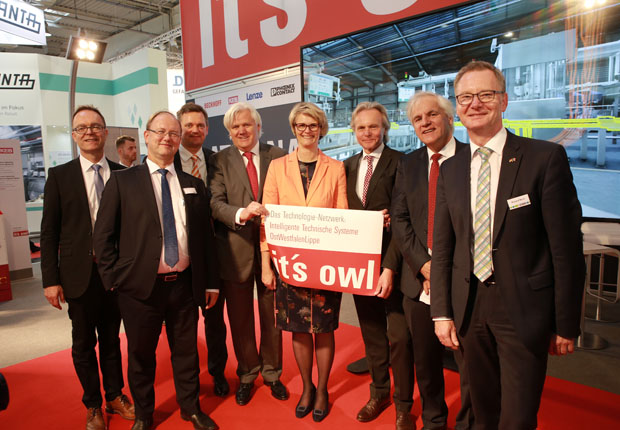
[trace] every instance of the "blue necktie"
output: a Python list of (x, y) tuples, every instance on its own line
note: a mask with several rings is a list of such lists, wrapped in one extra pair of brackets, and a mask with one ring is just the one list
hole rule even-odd
[(166, 177), (168, 172), (165, 168), (156, 170), (161, 174), (162, 202), (162, 212), (164, 236), (164, 260), (168, 266), (173, 267), (175, 266), (179, 259), (178, 254), (178, 245), (176, 231), (174, 214), (169, 184)]
[(97, 196), (97, 201), (100, 202), (104, 186), (103, 180), (101, 175), (100, 170), (102, 166), (98, 164), (94, 164), (93, 163), (92, 168), (95, 172), (94, 181), (95, 188)]

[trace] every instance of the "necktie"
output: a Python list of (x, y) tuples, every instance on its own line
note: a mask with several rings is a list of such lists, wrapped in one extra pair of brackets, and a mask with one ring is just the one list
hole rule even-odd
[(367, 162), (367, 170), (364, 179), (363, 191), (362, 196), (362, 202), (363, 206), (366, 206), (366, 201), (369, 185), (373, 172), (373, 159), (374, 157), (370, 155), (366, 155), (364, 158)]
[(178, 246), (174, 214), (172, 203), (170, 188), (166, 176), (168, 172), (166, 169), (158, 169), (157, 172), (161, 174), (162, 204), (162, 214), (164, 234), (164, 260), (168, 266), (173, 267), (175, 266), (179, 259), (178, 254)]
[(439, 172), (439, 163), (438, 161), (443, 155), (436, 153), (431, 156), (431, 161), (432, 161), (430, 170), (428, 186), (428, 195), (427, 234), (427, 247), (432, 250), (435, 207), (436, 199), (436, 189)]
[(477, 181), (477, 191), (474, 228), (474, 273), (480, 281), (485, 281), (492, 273), (491, 240), (491, 227), (490, 196), (491, 172), (489, 158), (492, 152), (489, 148), (481, 147), (476, 150), (482, 159)]
[(199, 170), (198, 160), (198, 156), (194, 155), (191, 156), (192, 164), (192, 169), (191, 174), (195, 177), (201, 179), (202, 179)]
[(244, 153), (244, 155), (248, 160), (247, 166), (246, 168), (248, 176), (254, 197), (255, 200), (258, 199), (258, 195), (259, 189), (257, 171), (255, 166), (253, 162), (253, 153), (249, 151)]
[(103, 179), (101, 175), (100, 170), (102, 166), (98, 164), (94, 164), (93, 163), (92, 168), (95, 172), (94, 179), (94, 183), (97, 196), (97, 202), (100, 202), (102, 194), (104, 187)]

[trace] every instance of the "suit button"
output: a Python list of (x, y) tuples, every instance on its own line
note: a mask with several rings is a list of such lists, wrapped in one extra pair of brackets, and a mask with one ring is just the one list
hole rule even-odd
[(91, 250), (89, 250), (88, 255), (91, 256), (93, 255), (93, 251)]

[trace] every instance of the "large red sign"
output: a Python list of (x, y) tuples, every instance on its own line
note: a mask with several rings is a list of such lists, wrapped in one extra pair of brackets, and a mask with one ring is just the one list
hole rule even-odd
[(185, 74), (185, 87), (188, 91), (300, 62), (300, 46), (403, 18), (460, 3), (464, 0), (246, 0), (182, 0), (181, 7), (182, 34)]

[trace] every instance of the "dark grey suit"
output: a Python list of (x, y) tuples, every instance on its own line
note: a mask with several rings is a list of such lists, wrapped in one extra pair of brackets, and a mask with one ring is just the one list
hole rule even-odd
[[(578, 337), (582, 294), (585, 274), (581, 232), (581, 210), (564, 148), (558, 144), (519, 137), (508, 133), (502, 155), (494, 218), (492, 249), (493, 274), (495, 283), (480, 283), (472, 273), (473, 259), (471, 250), (473, 235), (470, 195), (471, 151), (462, 151), (442, 165), (438, 185), (434, 236), (433, 262), (431, 272), (432, 292), (431, 313), (433, 317), (449, 317), (453, 319), (464, 346), (476, 423), (481, 428), (534, 428), (544, 382), (549, 342), (554, 333), (566, 338)], [(510, 210), (507, 203), (509, 199), (527, 195), (530, 204)]]
[[(275, 327), (274, 308), (274, 292), (266, 289), (261, 280), (261, 259), (259, 247), (260, 235), (260, 217), (253, 218), (244, 225), (235, 224), (235, 215), (240, 208), (244, 208), (254, 200), (244, 161), (239, 151), (234, 145), (217, 153), (211, 157), (210, 176), (211, 205), (218, 251), (222, 289), (226, 299), (232, 339), (238, 363), (237, 373), (242, 384), (254, 382), (260, 370), (266, 383), (278, 380), (282, 370), (282, 332)], [(260, 173), (258, 202), (262, 200), (263, 185), (271, 161), (286, 154), (285, 150), (269, 145), (259, 144)], [(261, 331), (260, 350), (256, 349), (253, 296), (254, 283), (257, 287)]]

